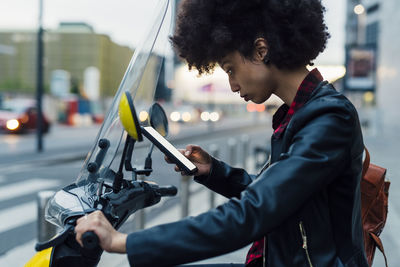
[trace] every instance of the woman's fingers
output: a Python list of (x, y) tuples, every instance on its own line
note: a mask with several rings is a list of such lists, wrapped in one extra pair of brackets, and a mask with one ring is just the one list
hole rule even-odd
[(88, 229), (87, 215), (83, 216), (77, 220), (77, 223), (75, 227), (76, 239), (76, 240), (83, 248), (82, 237), (83, 233), (87, 231), (86, 229)]
[[(201, 146), (196, 145), (188, 144), (185, 149), (179, 149), (177, 150), (181, 153), (191, 161), (195, 164), (198, 169), (198, 172), (194, 175), (199, 175), (208, 174), (211, 167), (211, 156), (200, 147)], [(176, 165), (175, 165), (173, 169), (177, 172), (179, 172), (183, 175), (187, 175), (185, 172)], [(166, 156), (164, 158), (167, 163), (171, 164), (176, 164)]]
[(96, 211), (88, 215), (85, 215), (81, 217), (77, 220), (75, 228), (76, 238), (77, 242), (83, 247), (82, 239), (82, 235), (86, 232), (90, 231), (94, 231), (101, 225), (100, 221), (102, 216), (104, 216), (101, 211)]
[(166, 162), (170, 164), (173, 163), (165, 154), (164, 157), (164, 158)]
[(99, 239), (100, 245), (105, 251), (111, 252), (126, 253), (126, 241), (127, 235), (116, 231), (101, 211), (96, 211), (86, 216), (84, 216), (78, 219), (75, 228), (76, 237), (76, 241), (83, 247), (82, 239), (82, 235), (88, 231), (92, 231), (96, 234)]
[(175, 164), (174, 170), (177, 172), (182, 172), (182, 170), (176, 165)]
[(186, 149), (184, 153), (185, 156), (188, 157), (191, 155), (194, 147), (194, 145), (188, 145), (187, 144)]
[(76, 240), (81, 247), (83, 247), (83, 244), (81, 240), (82, 235), (81, 232), (76, 232)]
[[(164, 154), (164, 158), (166, 162), (170, 164), (174, 164), (174, 162), (165, 155)], [(181, 154), (185, 155), (185, 150), (183, 149), (178, 149), (178, 150)]]

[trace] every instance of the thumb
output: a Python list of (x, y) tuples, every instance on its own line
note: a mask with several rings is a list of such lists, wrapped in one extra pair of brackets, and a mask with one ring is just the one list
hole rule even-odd
[(187, 145), (186, 147), (186, 151), (185, 149), (184, 155), (188, 157), (189, 156), (190, 156), (193, 150), (193, 146), (191, 145)]

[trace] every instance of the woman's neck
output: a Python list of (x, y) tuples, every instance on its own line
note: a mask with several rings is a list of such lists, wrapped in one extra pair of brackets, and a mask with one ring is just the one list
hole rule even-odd
[(309, 72), (306, 67), (302, 67), (295, 70), (282, 70), (276, 69), (276, 75), (277, 87), (273, 93), (278, 96), (286, 105), (291, 106), (292, 103), (297, 93), (298, 89), (305, 78)]

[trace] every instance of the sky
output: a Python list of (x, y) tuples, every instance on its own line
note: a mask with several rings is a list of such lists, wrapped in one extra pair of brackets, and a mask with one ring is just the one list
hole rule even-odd
[[(133, 47), (138, 46), (138, 41), (145, 35), (148, 28), (149, 20), (153, 14), (158, 0), (50, 0), (43, 0), (43, 25), (45, 29), (56, 29), (60, 22), (85, 22), (93, 26), (95, 32), (108, 35), (117, 43)], [(321, 0), (327, 10), (325, 18), (330, 32), (332, 36), (328, 43), (327, 51), (321, 54), (316, 62), (318, 64), (343, 64), (344, 54), (345, 4), (346, 0)], [(36, 29), (38, 26), (39, 10), (39, 4), (40, 0), (0, 0), (0, 30), (29, 29)]]

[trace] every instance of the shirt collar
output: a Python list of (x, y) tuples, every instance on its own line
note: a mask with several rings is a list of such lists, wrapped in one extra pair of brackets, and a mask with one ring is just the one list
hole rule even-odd
[(288, 105), (284, 104), (277, 110), (273, 117), (273, 121), (272, 125), (274, 130), (274, 136), (279, 138), (286, 128), (291, 119), (295, 112), (303, 106), (309, 100), (311, 95), (313, 91), (323, 79), (322, 75), (320, 73), (316, 67), (310, 72), (308, 74), (305, 78), (300, 85), (298, 89), (295, 97), (290, 107)]

